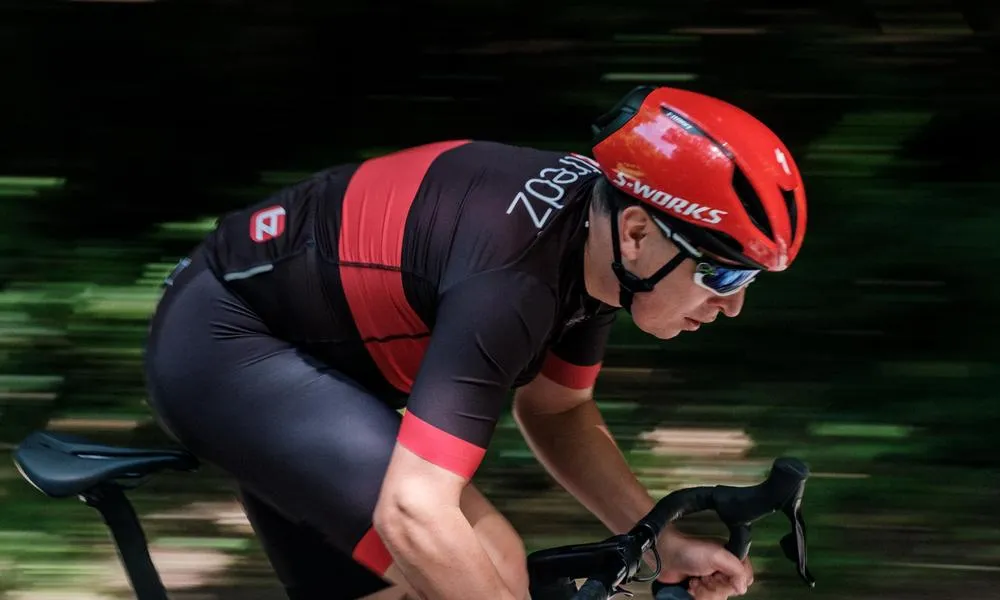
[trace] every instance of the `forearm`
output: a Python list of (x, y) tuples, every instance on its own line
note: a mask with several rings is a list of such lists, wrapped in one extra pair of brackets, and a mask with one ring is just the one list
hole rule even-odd
[(589, 400), (569, 410), (553, 414), (540, 414), (523, 411), (515, 412), (519, 426), (533, 452), (551, 475), (614, 533), (626, 532), (653, 507), (654, 502), (645, 488), (635, 477), (609, 431), (595, 403)]
[(459, 507), (415, 507), (411, 504), (407, 507), (395, 505), (380, 511), (376, 523), (376, 528), (393, 558), (394, 564), (421, 597), (446, 600), (475, 597), (508, 600), (520, 600), (507, 588), (494, 565)]

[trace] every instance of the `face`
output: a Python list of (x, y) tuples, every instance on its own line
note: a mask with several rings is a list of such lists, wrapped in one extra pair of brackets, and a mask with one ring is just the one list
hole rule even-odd
[[(635, 294), (632, 307), (633, 320), (640, 329), (661, 339), (669, 339), (684, 331), (696, 331), (703, 324), (712, 322), (720, 315), (734, 317), (741, 312), (747, 288), (728, 296), (720, 296), (694, 283), (695, 259), (686, 259), (666, 277), (658, 282), (653, 291)], [(622, 211), (620, 238), (623, 264), (631, 271), (642, 278), (650, 277), (680, 251), (649, 218), (645, 211), (637, 207), (630, 207)], [(617, 289), (617, 281), (612, 273), (614, 284)]]

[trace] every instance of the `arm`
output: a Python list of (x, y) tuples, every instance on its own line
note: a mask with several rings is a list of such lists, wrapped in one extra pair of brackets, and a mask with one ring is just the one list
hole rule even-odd
[[(597, 321), (567, 336), (554, 348), (540, 376), (516, 393), (514, 415), (530, 447), (552, 476), (615, 533), (627, 532), (653, 507), (654, 501), (632, 472), (612, 437), (593, 399), (592, 388), (608, 331)], [(657, 542), (664, 565), (657, 579), (663, 582), (678, 582), (689, 576), (699, 577), (720, 573), (728, 577), (733, 590), (727, 594), (743, 594), (752, 581), (752, 570), (719, 544), (687, 537), (672, 527), (667, 527)], [(695, 586), (711, 581), (709, 589), (722, 585), (716, 580), (696, 581)]]
[[(519, 391), (515, 398), (515, 417), (533, 451), (553, 477), (616, 534), (628, 531), (653, 507), (654, 501), (633, 474), (610, 434), (591, 396), (591, 389), (572, 389), (541, 376)], [(666, 583), (681, 581), (687, 576), (703, 577), (719, 572), (730, 580), (695, 580), (697, 586), (711, 581), (709, 589), (725, 585), (727, 595), (743, 595), (754, 579), (748, 561), (742, 562), (718, 543), (689, 538), (669, 525), (661, 535), (657, 544), (664, 565), (657, 579)], [(645, 557), (652, 565), (652, 555)]]
[(626, 532), (653, 507), (654, 501), (645, 488), (635, 477), (609, 431), (591, 395), (591, 388), (576, 390), (567, 388), (541, 375), (530, 384), (518, 390), (515, 397), (514, 416), (532, 451), (551, 475), (614, 533)]
[(527, 590), (509, 590), (505, 585), (460, 508), (461, 494), (483, 457), (497, 419), (505, 405), (513, 380), (542, 346), (554, 313), (555, 299), (550, 290), (519, 273), (491, 272), (460, 283), (443, 294), (432, 335), (414, 385), (377, 505), (373, 523), (398, 568), (421, 596), (445, 599), (475, 597), (513, 599), (526, 597)]
[[(514, 403), (514, 416), (528, 444), (536, 456), (551, 475), (614, 533), (621, 533), (628, 530), (653, 507), (654, 502), (645, 488), (637, 479), (619, 449), (593, 399), (593, 388), (613, 321), (613, 315), (602, 315), (573, 329), (553, 348), (542, 372), (535, 380), (517, 391)], [(666, 537), (675, 533), (669, 528)]]
[(397, 442), (375, 512), (374, 523), (376, 529), (406, 580), (424, 598), (498, 598), (504, 600), (522, 600), (515, 592), (507, 588), (460, 508), (459, 499), (468, 480), (418, 456)]

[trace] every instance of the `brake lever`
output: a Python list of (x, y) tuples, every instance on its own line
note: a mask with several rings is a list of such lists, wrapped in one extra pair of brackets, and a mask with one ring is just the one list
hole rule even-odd
[(815, 580), (808, 568), (807, 561), (807, 555), (805, 525), (801, 509), (801, 495), (797, 501), (787, 506), (783, 511), (789, 520), (793, 531), (781, 538), (780, 545), (786, 557), (796, 564), (799, 575), (809, 587), (815, 587)]
[[(742, 561), (749, 553), (752, 541), (751, 528), (753, 522), (780, 509), (790, 521), (792, 532), (782, 538), (780, 545), (786, 557), (795, 563), (800, 577), (811, 587), (815, 587), (815, 581), (808, 569), (807, 562), (805, 527), (801, 512), (801, 507), (804, 483), (810, 472), (805, 464), (795, 459), (781, 458), (775, 461), (768, 479), (764, 483), (744, 488), (725, 486), (716, 486), (714, 495), (716, 512), (727, 527), (730, 535), (724, 547)], [(654, 581), (652, 585), (653, 600), (692, 600), (688, 590), (691, 578), (687, 578), (681, 582), (670, 584)]]

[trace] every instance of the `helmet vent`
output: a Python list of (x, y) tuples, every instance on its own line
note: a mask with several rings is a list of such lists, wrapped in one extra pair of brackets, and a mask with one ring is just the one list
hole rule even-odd
[[(690, 134), (711, 139), (705, 132), (682, 116), (670, 109), (664, 106), (661, 106), (661, 110), (665, 117), (680, 127), (686, 132)], [(714, 139), (712, 143), (716, 143)]]
[(750, 182), (738, 165), (734, 163), (732, 184), (736, 194), (753, 224), (770, 239), (774, 241), (774, 235), (768, 218), (760, 198)]

